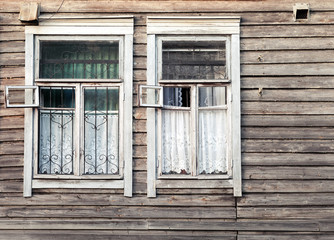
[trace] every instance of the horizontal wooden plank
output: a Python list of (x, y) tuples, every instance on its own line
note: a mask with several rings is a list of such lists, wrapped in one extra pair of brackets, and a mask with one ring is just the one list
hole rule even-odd
[(310, 128), (303, 127), (298, 128), (290, 127), (265, 127), (267, 128), (261, 127), (242, 127), (242, 138), (247, 139), (314, 139), (318, 140), (325, 139), (334, 139), (334, 128), (330, 127), (308, 127)]
[(276, 218), (283, 219), (312, 219), (329, 218), (333, 218), (334, 211), (334, 207), (314, 207), (300, 208), (286, 207), (282, 208), (276, 207), (277, 208), (269, 207), (238, 207), (238, 218), (257, 219), (278, 219)]
[(15, 117), (19, 117), (23, 116), (24, 112), (24, 109), (22, 108), (4, 108), (4, 105), (2, 104), (0, 104), (0, 117), (6, 117), (10, 116)]
[(334, 43), (334, 37), (329, 36), (325, 37), (313, 36), (315, 37), (303, 37), (301, 42), (301, 38), (295, 38), (291, 37), (287, 38), (282, 37), (272, 38), (245, 38), (241, 39), (240, 45), (241, 51), (247, 50), (251, 50), (255, 51), (258, 50), (262, 51), (267, 50), (318, 50), (322, 49), (324, 50), (328, 49), (332, 51)]
[(24, 139), (24, 133), (23, 129), (12, 129), (8, 130), (0, 130), (0, 142), (5, 141), (23, 141)]
[(24, 78), (25, 76), (24, 66), (18, 66), (14, 67), (1, 67), (0, 70), (0, 77), (3, 78), (11, 79), (16, 78)]
[(133, 145), (138, 146), (143, 145), (141, 146), (146, 146), (147, 142), (147, 134), (145, 133), (133, 133)]
[(133, 132), (146, 132), (146, 120), (142, 120), (138, 119), (140, 120), (133, 120)]
[(110, 230), (114, 229), (131, 230), (143, 230), (147, 229), (147, 222), (144, 220), (99, 220), (95, 219), (94, 221), (90, 220), (77, 219), (73, 220), (62, 219), (62, 220), (34, 220), (25, 219), (21, 220), (5, 219), (0, 219), (0, 230), (20, 229), (29, 230), (33, 229), (40, 230), (48, 229), (49, 230), (57, 230), (61, 229), (66, 230), (70, 230), (74, 229), (79, 230), (85, 230), (89, 229), (96, 230)]
[(14, 65), (23, 65), (24, 67), (25, 59), (25, 54), (23, 53), (1, 53), (0, 56), (0, 64), (1, 66)]
[(334, 112), (334, 102), (241, 102), (241, 110), (242, 114), (299, 114), (330, 114)]
[(282, 88), (297, 88), (295, 89), (318, 88), (322, 89), (329, 88), (334, 88), (334, 81), (333, 77), (319, 76), (306, 76), (308, 77), (294, 76), (285, 77), (283, 76), (278, 76), (274, 77), (241, 77), (241, 87), (245, 89), (246, 88), (262, 88), (266, 89), (267, 88), (271, 89)]
[(210, 189), (209, 188), (205, 189), (193, 189), (195, 188), (189, 189), (182, 189), (178, 188), (180, 189), (157, 189), (157, 195), (195, 195), (199, 194), (212, 195), (231, 194), (232, 196), (233, 192), (233, 189), (228, 188)]
[(23, 154), (24, 150), (24, 145), (23, 141), (19, 141), (15, 142), (1, 142), (0, 145), (0, 155), (4, 155), (19, 154)]
[(246, 222), (238, 222), (216, 221), (181, 221), (160, 220), (148, 221), (148, 225), (149, 229), (154, 229), (177, 230), (227, 230), (250, 231), (320, 231), (317, 223), (310, 221), (294, 221), (290, 220), (282, 221), (268, 221), (258, 220), (254, 221), (250, 220)]
[(17, 155), (12, 154), (10, 155), (0, 155), (0, 166), (3, 167), (22, 167), (23, 165), (23, 158), (24, 158), (23, 154)]
[(127, 198), (121, 195), (109, 194), (102, 193), (98, 194), (90, 193), (92, 194), (55, 194), (51, 193), (49, 194), (35, 194), (30, 198), (22, 198), (22, 196), (0, 196), (0, 206), (12, 206), (16, 205), (33, 206), (45, 205), (52, 206), (119, 206), (176, 206), (174, 207), (180, 206), (207, 207), (211, 206), (215, 207), (220, 206), (222, 207), (235, 206), (235, 201), (232, 195), (217, 195), (213, 196), (203, 195), (160, 195), (155, 198), (148, 198), (145, 195), (141, 196), (136, 195), (131, 198)]
[(233, 219), (236, 215), (235, 208), (227, 207), (186, 207), (188, 208), (180, 207), (144, 207), (130, 206), (126, 207), (122, 206), (73, 206), (69, 207), (63, 206), (46, 206), (48, 207), (33, 206), (13, 207), (7, 206), (5, 207), (0, 207), (0, 216), (5, 217), (42, 218), (47, 216), (54, 218), (118, 218), (141, 219), (158, 219), (165, 218), (180, 219), (184, 218), (189, 219), (196, 218), (205, 219), (220, 218)]
[(334, 180), (243, 180), (243, 193), (334, 193)]
[(0, 41), (0, 53), (24, 53), (24, 41)]
[[(186, 1), (186, 3), (181, 1), (159, 1), (159, 4), (152, 4), (152, 1), (142, 0), (133, 2), (121, 1), (116, 2), (102, 1), (91, 2), (89, 1), (80, 1), (80, 4), (76, 4), (78, 1), (67, 1), (62, 5), (61, 12), (73, 12), (73, 8), (78, 12), (151, 12), (216, 12), (219, 10), (226, 12), (239, 12), (244, 11), (248, 12), (253, 11), (257, 12), (260, 11), (291, 11), (291, 4), (286, 4), (285, 2), (269, 1), (259, 4), (258, 1), (224, 1), (223, 5), (221, 0), (211, 1), (199, 1), (203, 4), (199, 4), (193, 1)], [(326, 0), (320, 1), (310, 0), (307, 2), (311, 4), (314, 11), (321, 10), (332, 10), (333, 7), (330, 1)], [(45, 0), (41, 0), (41, 12), (54, 12), (59, 8), (59, 4)], [(0, 9), (0, 12), (18, 12), (17, 5), (11, 2), (4, 2)]]
[(23, 180), (23, 167), (5, 167), (7, 168), (0, 167), (0, 180)]
[[(0, 117), (0, 129), (6, 130), (8, 129), (10, 130), (15, 129), (22, 129), (24, 126), (24, 119), (23, 114), (22, 116), (6, 117)], [(17, 130), (19, 131), (21, 130)]]
[(334, 152), (334, 140), (242, 140), (242, 152), (259, 152), (266, 153), (264, 152), (273, 153), (277, 152), (298, 153), (330, 153)]
[(23, 182), (21, 181), (1, 181), (0, 188), (0, 192), (3, 193), (22, 193), (23, 196)]
[(266, 240), (270, 239), (281, 240), (302, 239), (313, 240), (333, 240), (333, 236), (330, 232), (328, 235), (322, 234), (300, 233), (287, 234), (282, 232), (280, 233), (275, 233), (277, 234), (272, 233), (268, 234), (260, 234), (262, 235), (256, 234), (246, 234), (240, 233), (238, 236), (238, 240)]
[(14, 230), (10, 231), (6, 230), (1, 230), (0, 240), (16, 239), (25, 240), (46, 240), (46, 236), (48, 239), (67, 240), (78, 240), (87, 239), (102, 240), (106, 239), (119, 240), (157, 240), (155, 239), (164, 240), (176, 239), (189, 240), (236, 240), (236, 233), (228, 232), (218, 232), (211, 233), (203, 231), (202, 232), (198, 231), (194, 232), (188, 231), (175, 231), (171, 232), (161, 231), (148, 231), (118, 230), (82, 230), (78, 231), (74, 230), (51, 230)]
[(292, 179), (303, 180), (323, 179), (325, 180), (334, 179), (333, 171), (334, 173), (334, 167), (311, 166), (309, 167), (303, 166), (299, 167), (291, 166), (287, 167), (281, 166), (264, 166), (266, 167), (260, 166), (244, 166), (242, 170), (243, 170), (243, 179), (281, 179), (285, 180), (289, 179), (294, 180)]
[(333, 127), (334, 115), (243, 115), (241, 118), (242, 126), (252, 126), (273, 127)]
[(334, 25), (316, 25), (308, 24), (303, 25), (276, 25), (275, 27), (271, 26), (249, 26), (241, 28), (241, 37), (244, 38), (260, 38), (281, 37), (294, 37), (292, 38), (299, 37), (326, 37), (328, 36), (333, 37)]
[(334, 154), (328, 153), (324, 154), (314, 153), (243, 153), (242, 156), (242, 164), (245, 166), (253, 165), (251, 166), (279, 166), (277, 165), (284, 166), (334, 166)]
[(23, 30), (19, 31), (17, 31), (11, 32), (12, 31), (5, 32), (1, 32), (0, 39), (0, 41), (23, 41), (25, 39), (25, 35)]
[(318, 194), (310, 193), (304, 193), (300, 194), (290, 193), (288, 194), (244, 194), (242, 198), (237, 198), (237, 206), (244, 206), (253, 207), (262, 206), (266, 207), (273, 206), (334, 206), (334, 193), (316, 193)]
[(265, 64), (274, 63), (274, 64), (281, 63), (311, 63), (318, 64), (316, 63), (334, 62), (334, 59), (330, 58), (334, 55), (334, 50), (303, 50), (295, 51), (297, 50), (274, 51), (261, 51), (257, 50), (255, 51), (242, 51), (240, 60), (242, 64), (256, 64), (267, 63)]
[(281, 90), (273, 89), (259, 88), (261, 89), (247, 90), (241, 90), (241, 100), (246, 101), (286, 101), (284, 102), (293, 101), (317, 102), (334, 101), (334, 89), (287, 89)]
[(318, 64), (310, 63), (305, 63), (277, 64), (267, 64), (261, 63), (263, 64), (245, 64), (241, 66), (241, 76), (309, 76), (334, 75), (334, 63), (316, 63)]

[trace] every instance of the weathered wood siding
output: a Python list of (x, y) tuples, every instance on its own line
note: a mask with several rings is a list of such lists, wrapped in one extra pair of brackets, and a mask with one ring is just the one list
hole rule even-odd
[[(311, 11), (310, 20), (306, 22), (294, 22), (292, 14), (293, 3), (301, 1), (142, 1), (95, 1), (65, 0), (58, 13), (68, 15), (79, 13), (83, 15), (101, 13), (135, 15), (134, 56), (134, 90), (139, 83), (146, 83), (146, 15), (204, 15), (241, 16), (242, 158), (243, 182), (243, 197), (235, 199), (231, 189), (159, 189), (157, 198), (146, 198), (146, 109), (134, 107), (134, 158), (134, 198), (124, 198), (122, 190), (62, 189), (34, 190), (33, 198), (23, 198), (23, 138), (24, 118), (22, 109), (4, 109), (3, 94), (4, 85), (24, 84), (24, 24), (17, 19), (21, 2), (0, 0), (0, 204), (0, 240), (17, 239), (58, 239), (163, 239), (286, 240), (290, 239), (327, 240), (334, 238), (334, 37), (334, 2), (330, 0), (309, 0)], [(62, 1), (41, 0), (41, 13), (55, 13)]]

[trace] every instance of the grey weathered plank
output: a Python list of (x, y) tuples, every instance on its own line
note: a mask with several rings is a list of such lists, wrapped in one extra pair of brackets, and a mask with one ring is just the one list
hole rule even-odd
[(310, 63), (298, 63), (284, 64), (280, 63), (276, 64), (267, 64), (264, 63), (260, 64), (246, 64), (242, 65), (241, 70), (241, 76), (299, 76), (319, 76), (323, 75), (327, 76), (330, 75), (334, 75), (334, 63), (316, 63), (318, 64)]
[(5, 168), (1, 167), (0, 170), (0, 180), (23, 180), (23, 167), (21, 166), (19, 167), (7, 167)]
[(313, 194), (320, 193), (330, 193), (334, 192), (334, 180), (243, 180), (243, 192), (246, 193), (315, 193)]
[(291, 37), (287, 38), (282, 37), (274, 38), (245, 38), (241, 40), (241, 51), (246, 50), (318, 50), (322, 49), (324, 50), (328, 49), (331, 50), (333, 49), (334, 39), (333, 37), (320, 37), (314, 36), (316, 37), (303, 37), (303, 41), (299, 38), (295, 38)]
[(334, 115), (306, 115), (308, 116), (302, 115), (243, 115), (241, 119), (242, 122), (242, 126), (251, 126), (274, 127), (333, 127)]
[(238, 218), (257, 219), (315, 219), (320, 219), (333, 218), (334, 212), (334, 207), (309, 207), (305, 208), (289, 207), (250, 207), (238, 207)]
[(271, 166), (269, 165), (275, 166), (279, 165), (284, 166), (334, 166), (334, 154), (330, 153), (323, 154), (319, 155), (319, 153), (245, 153), (242, 155), (243, 165), (246, 166), (250, 165), (255, 166)]
[(19, 53), (23, 53), (24, 51), (24, 41), (0, 41), (0, 52), (3, 53), (12, 53), (16, 52)]
[(277, 234), (272, 233), (268, 234), (248, 234), (240, 233), (238, 236), (238, 240), (269, 240), (267, 239), (282, 240), (300, 239), (309, 240), (333, 240), (333, 236), (330, 232), (328, 235), (324, 234), (304, 233), (297, 233), (289, 234), (282, 232), (280, 233), (275, 233)]
[(10, 155), (0, 155), (0, 166), (3, 167), (18, 167), (18, 166), (22, 167), (23, 165), (23, 154), (16, 155), (12, 154)]
[(1, 67), (0, 70), (0, 77), (3, 78), (11, 79), (16, 78), (24, 78), (25, 74), (24, 70), (24, 66), (17, 66), (15, 67)]
[(23, 187), (23, 182), (21, 181), (1, 181), (0, 188), (0, 193), (21, 193), (22, 195)]
[(1, 66), (16, 65), (24, 65), (25, 61), (25, 54), (23, 53), (1, 53), (0, 56), (0, 64)]
[(12, 129), (8, 130), (0, 130), (0, 142), (5, 141), (23, 141), (24, 139), (23, 133), (23, 129)]
[(218, 206), (231, 207), (235, 205), (234, 197), (230, 195), (190, 195), (192, 196), (184, 195), (160, 195), (155, 198), (150, 199), (145, 196), (135, 196), (132, 198), (127, 198), (120, 195), (100, 193), (96, 194), (93, 189), (91, 194), (80, 193), (76, 194), (35, 194), (30, 198), (23, 198), (20, 196), (5, 196), (0, 195), (0, 206), (13, 206), (17, 205), (32, 206), (46, 205), (51, 206), (124, 206), (173, 206), (177, 207), (180, 206), (207, 207), (212, 206), (216, 207)]
[(252, 207), (261, 206), (267, 207), (274, 206), (323, 206), (334, 206), (334, 193), (316, 193), (318, 194), (310, 193), (303, 193), (299, 194), (293, 193), (286, 194), (244, 194), (242, 198), (237, 199), (237, 206), (244, 206)]
[(0, 155), (6, 155), (17, 154), (21, 154), (23, 153), (23, 149), (24, 145), (23, 141), (18, 141), (16, 142), (1, 142), (0, 145)]
[(241, 99), (244, 101), (298, 101), (313, 102), (330, 101), (334, 101), (334, 89), (286, 89), (282, 90), (261, 88), (260, 93), (258, 89), (250, 90), (243, 90), (241, 93)]
[[(267, 63), (265, 64), (274, 63), (274, 64), (281, 63), (316, 63), (333, 62), (334, 60), (332, 57), (334, 53), (334, 50), (296, 50), (274, 51), (261, 51), (258, 50), (254, 51), (241, 51), (241, 64), (256, 64)], [(285, 40), (288, 41), (290, 40)]]
[(283, 88), (294, 88), (298, 89), (303, 88), (301, 89), (312, 88), (322, 89), (329, 88), (334, 88), (334, 81), (333, 77), (323, 76), (292, 76), (284, 77), (286, 76), (265, 77), (245, 77), (241, 78), (241, 88), (262, 88), (266, 89), (266, 88), (270, 89)]
[(0, 207), (0, 215), (10, 217), (35, 218), (43, 218), (47, 214), (55, 218), (110, 218), (146, 219), (157, 219), (161, 218), (170, 219), (168, 218), (176, 219), (180, 219), (184, 218), (189, 219), (195, 218), (206, 219), (218, 219), (216, 218), (233, 219), (236, 217), (236, 209), (231, 207), (155, 207), (129, 206), (125, 208), (124, 206), (72, 206), (68, 207), (64, 206), (32, 206), (16, 207), (7, 206), (5, 207)]
[(24, 117), (22, 116), (16, 116), (14, 117), (0, 117), (0, 129), (5, 129), (3, 130), (10, 129), (22, 129), (23, 127), (24, 121)]
[(283, 166), (264, 166), (266, 167), (260, 166), (243, 166), (243, 179), (277, 179), (286, 180), (290, 179), (292, 180), (296, 179), (301, 180), (308, 180), (317, 179), (322, 180), (329, 179), (333, 180), (334, 178), (333, 171), (334, 173), (334, 167), (312, 166), (307, 167), (305, 166), (297, 166), (299, 167), (291, 166), (287, 167)]
[(334, 140), (304, 140), (306, 141), (300, 140), (242, 140), (242, 152), (259, 152), (266, 153), (264, 152), (273, 153), (277, 152), (298, 153), (330, 153), (334, 152)]
[(245, 222), (211, 221), (181, 221), (159, 220), (153, 221), (148, 221), (148, 225), (149, 229), (181, 230), (227, 230), (250, 231), (320, 231), (317, 222), (307, 221), (295, 221), (289, 220), (283, 221), (277, 220), (273, 221), (255, 220), (257, 221), (251, 220)]
[(242, 102), (241, 106), (243, 106), (241, 110), (242, 114), (294, 114), (298, 115), (307, 114), (330, 114), (334, 112), (334, 102)]
[(328, 127), (299, 127), (300, 128), (292, 127), (265, 127), (267, 128), (259, 127), (242, 127), (242, 138), (249, 139), (312, 139), (319, 140), (330, 139), (334, 139), (334, 128)]

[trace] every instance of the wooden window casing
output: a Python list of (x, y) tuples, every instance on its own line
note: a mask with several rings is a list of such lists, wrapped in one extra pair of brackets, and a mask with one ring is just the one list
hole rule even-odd
[[(162, 174), (161, 165), (161, 109), (147, 108), (147, 122), (148, 136), (147, 185), (148, 197), (156, 197), (156, 188), (232, 188), (234, 192), (234, 196), (241, 196), (241, 151), (240, 118), (240, 17), (217, 17), (213, 16), (207, 17), (162, 17), (156, 16), (147, 18), (147, 84), (165, 87), (176, 86), (190, 87), (193, 101), (197, 99), (196, 90), (201, 86), (213, 87), (216, 86), (222, 86), (226, 87), (227, 97), (226, 108), (228, 119), (228, 160), (228, 169), (226, 174), (212, 175), (199, 175), (196, 168), (197, 142), (196, 132), (197, 126), (197, 112), (199, 108), (193, 104), (190, 108), (191, 118), (192, 163), (190, 175), (179, 175), (175, 174), (167, 175)], [(210, 42), (219, 41), (225, 42), (226, 50), (226, 73), (224, 78), (214, 79), (193, 79), (186, 77), (183, 79), (164, 79), (162, 73), (162, 66), (163, 62), (162, 55), (164, 41), (199, 41), (210, 44)]]
[[(127, 16), (117, 17), (106, 17), (101, 25), (100, 19), (64, 18), (41, 21), (39, 26), (26, 26), (26, 63), (25, 84), (41, 88), (46, 87), (71, 87), (75, 89), (75, 110), (74, 125), (76, 129), (74, 135), (75, 147), (75, 160), (72, 175), (52, 174), (42, 174), (38, 172), (38, 109), (28, 108), (25, 109), (25, 138), (24, 161), (24, 196), (28, 197), (32, 196), (32, 189), (39, 188), (91, 188), (124, 189), (124, 196), (132, 197), (132, 99), (133, 65), (133, 16)], [(83, 91), (87, 88), (96, 88), (94, 87), (119, 88), (119, 132), (118, 136), (119, 160), (119, 170), (117, 174), (84, 174), (82, 164), (82, 153), (80, 149), (83, 145), (83, 118), (84, 106)], [(94, 78), (90, 79), (84, 78), (40, 78), (40, 44), (44, 41), (74, 42), (77, 41), (82, 43), (87, 42), (91, 44), (105, 42), (107, 43), (118, 42), (119, 50), (118, 78)]]

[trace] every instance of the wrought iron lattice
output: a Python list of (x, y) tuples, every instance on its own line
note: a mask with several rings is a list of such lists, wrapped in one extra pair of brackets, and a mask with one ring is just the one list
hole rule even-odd
[(46, 42), (41, 42), (41, 50), (40, 71), (40, 78), (63, 79), (72, 78), (81, 79), (119, 79), (119, 47), (118, 42), (60, 42), (44, 41)]
[(84, 174), (119, 174), (119, 163), (118, 154), (119, 149), (118, 142), (119, 120), (118, 115), (118, 106), (119, 90), (115, 87), (96, 87), (90, 88), (86, 87), (84, 91), (85, 98), (84, 109), (85, 107), (84, 120)]
[(74, 124), (74, 97), (74, 88), (50, 88), (41, 88), (41, 107), (39, 110), (39, 155), (38, 174), (73, 174), (74, 146), (73, 138)]

